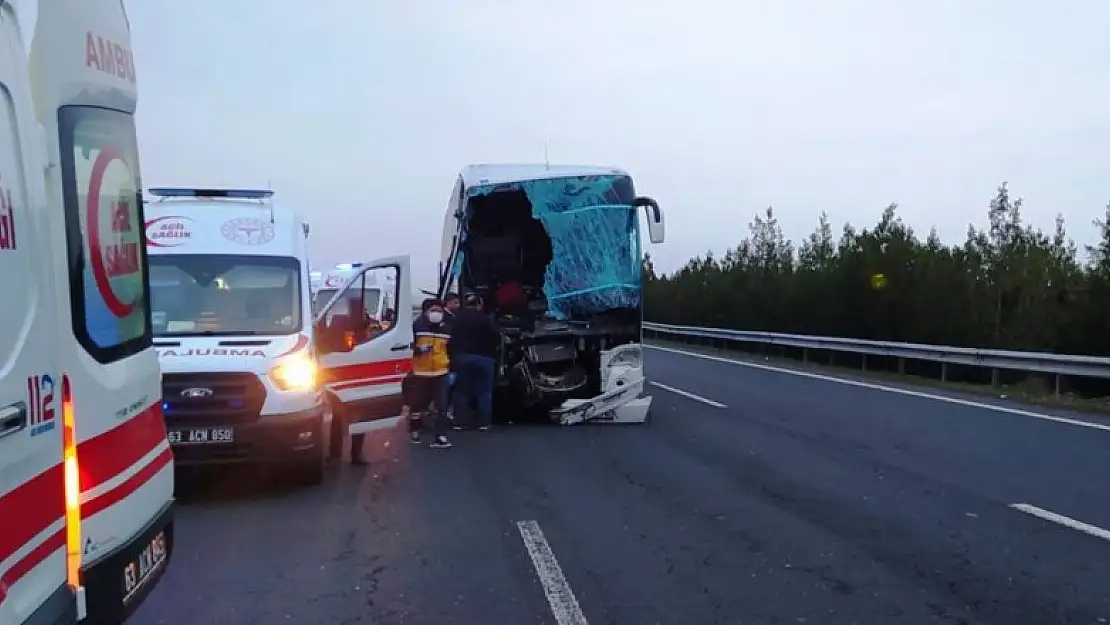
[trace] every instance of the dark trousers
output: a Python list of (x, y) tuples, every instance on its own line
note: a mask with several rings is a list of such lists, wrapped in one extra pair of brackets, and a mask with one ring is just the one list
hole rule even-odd
[(457, 377), (453, 394), (456, 422), (460, 425), (471, 425), (488, 426), (492, 418), (492, 397), (495, 368), (495, 359), (489, 356), (474, 354), (458, 354), (453, 358)]
[(410, 374), (402, 384), (405, 405), (409, 407), (410, 413), (408, 426), (410, 432), (419, 432), (423, 427), (421, 412), (425, 410), (430, 406), (434, 408), (435, 415), (433, 419), (432, 428), (434, 436), (445, 436), (448, 428), (447, 414), (448, 398), (450, 390), (449, 375), (432, 376), (421, 376)]

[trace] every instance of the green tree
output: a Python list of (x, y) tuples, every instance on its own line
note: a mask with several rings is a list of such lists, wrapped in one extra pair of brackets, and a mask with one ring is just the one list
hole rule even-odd
[(1068, 238), (1063, 217), (1059, 215), (1050, 234), (1022, 223), (1023, 200), (1013, 198), (1006, 182), (998, 187), (986, 210), (987, 226), (983, 231), (969, 225), (964, 242), (946, 246), (933, 229), (923, 240), (899, 217), (897, 203), (886, 207), (873, 227), (860, 229), (845, 223), (837, 237), (827, 215), (821, 212), (815, 230), (796, 246), (786, 238), (771, 206), (753, 217), (746, 236), (721, 256), (708, 252), (669, 274), (659, 274), (645, 256), (646, 318), (659, 322), (968, 346), (1110, 354), (1110, 337), (1103, 329), (1110, 316), (1110, 203), (1096, 224), (1100, 242), (1086, 249), (1090, 262), (1080, 261), (1077, 246)]

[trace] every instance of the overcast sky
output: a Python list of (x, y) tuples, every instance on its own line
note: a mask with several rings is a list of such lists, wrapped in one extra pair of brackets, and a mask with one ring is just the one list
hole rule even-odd
[(969, 221), (981, 223), (994, 188), (1004, 179), (1027, 201), (1027, 218), (1047, 229), (1060, 211), (1081, 244), (1093, 235), (1090, 224), (1109, 200), (1110, 4), (1093, 0), (681, 0), (313, 0), (194, 0), (179, 2), (128, 1), (140, 87), (139, 134), (145, 184), (264, 185), (271, 180), (280, 198), (305, 212), (314, 226), (314, 259), (319, 265), (402, 253), (413, 255), (419, 286), (432, 286), (444, 208), (457, 171), (468, 162), (542, 161), (546, 138), (552, 161), (622, 166), (634, 174), (638, 192), (656, 197), (667, 212), (668, 242), (651, 250), (659, 266), (669, 270), (707, 249), (722, 251), (740, 241), (753, 214), (773, 204), (788, 236), (796, 240), (808, 234), (824, 209), (836, 224), (872, 225), (885, 205), (896, 200), (905, 219), (923, 234), (934, 224), (947, 241), (961, 241)]

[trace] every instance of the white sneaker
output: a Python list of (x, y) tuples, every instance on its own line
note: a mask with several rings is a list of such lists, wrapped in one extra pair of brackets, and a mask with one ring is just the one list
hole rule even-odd
[(444, 449), (452, 447), (452, 443), (448, 440), (446, 436), (437, 436), (429, 446), (430, 448)]

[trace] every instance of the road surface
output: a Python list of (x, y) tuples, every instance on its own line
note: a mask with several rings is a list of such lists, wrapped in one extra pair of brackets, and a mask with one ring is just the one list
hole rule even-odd
[(259, 486), (247, 475), (228, 474), (208, 485), (184, 481), (175, 558), (164, 580), (130, 622), (136, 625), (276, 624), (559, 625), (955, 624), (1012, 625), (1110, 623), (1110, 497), (1110, 431), (977, 406), (738, 365), (668, 351), (650, 350), (649, 374), (657, 383), (652, 422), (646, 426), (516, 427), (455, 436), (456, 447), (445, 452), (410, 446), (399, 432), (371, 439), (371, 467), (341, 467), (318, 489), (283, 490)]

